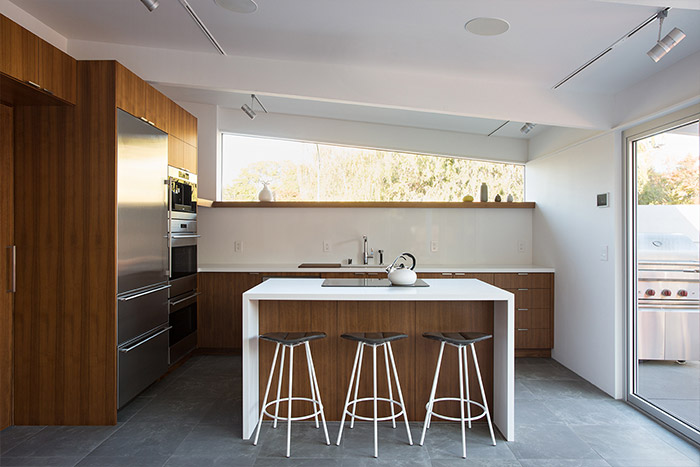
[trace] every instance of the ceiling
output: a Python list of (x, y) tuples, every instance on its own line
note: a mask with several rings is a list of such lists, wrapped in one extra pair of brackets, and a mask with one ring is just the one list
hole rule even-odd
[[(498, 83), (525, 83), (543, 89), (551, 89), (553, 85), (665, 6), (676, 3), (686, 8), (694, 2), (678, 0), (656, 5), (647, 0), (596, 1), (586, 0), (297, 0), (291, 1), (257, 0), (259, 9), (253, 14), (239, 14), (223, 9), (210, 0), (187, 0), (228, 55), (290, 61), (344, 65), (415, 73), (427, 71), (437, 75), (462, 76)], [(15, 4), (60, 33), (69, 40), (93, 41), (213, 54), (217, 53), (177, 0), (160, 0), (160, 6), (152, 14), (137, 0), (12, 0)], [(689, 36), (657, 64), (645, 55), (655, 42), (658, 29), (656, 22), (636, 33), (590, 67), (562, 86), (563, 92), (612, 95), (700, 50), (700, 5), (695, 9), (672, 8), (664, 25), (663, 35), (677, 26)], [(497, 128), (503, 121), (317, 100), (310, 96), (283, 97), (265, 94), (264, 89), (258, 91), (270, 112), (364, 121), (485, 134)], [(180, 86), (163, 90), (172, 98), (236, 107), (250, 101), (248, 93)], [(510, 30), (503, 35), (487, 37), (473, 35), (464, 30), (465, 21), (482, 16), (503, 18), (510, 23)], [(518, 130), (523, 121), (504, 126), (496, 136), (523, 137)]]

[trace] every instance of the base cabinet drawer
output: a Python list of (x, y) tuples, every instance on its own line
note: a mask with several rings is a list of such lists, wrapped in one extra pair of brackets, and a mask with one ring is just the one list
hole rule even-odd
[(516, 349), (536, 349), (551, 348), (552, 344), (551, 333), (551, 329), (547, 328), (522, 328), (516, 327), (515, 336), (515, 345)]
[(519, 289), (506, 289), (515, 295), (515, 305), (516, 309), (521, 308), (550, 308), (551, 304), (551, 289), (517, 288)]
[(169, 346), (168, 327), (163, 326), (136, 342), (127, 344), (118, 348), (118, 408), (121, 408), (164, 374), (168, 370)]
[(515, 320), (516, 328), (526, 328), (530, 329), (537, 328), (544, 328), (551, 329), (551, 310), (548, 308), (516, 308), (515, 313)]
[(552, 288), (552, 282), (553, 274), (549, 273), (496, 273), (494, 276), (494, 284), (498, 287), (507, 289), (516, 288)]

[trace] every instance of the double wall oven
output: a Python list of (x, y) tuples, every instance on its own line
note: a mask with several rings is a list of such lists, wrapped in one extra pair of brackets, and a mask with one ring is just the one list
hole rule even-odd
[(171, 365), (193, 350), (197, 344), (197, 285), (197, 244), (199, 236), (197, 229), (197, 175), (169, 166), (169, 182), (170, 186), (168, 242), (169, 248), (169, 281), (170, 287), (169, 314), (169, 361)]

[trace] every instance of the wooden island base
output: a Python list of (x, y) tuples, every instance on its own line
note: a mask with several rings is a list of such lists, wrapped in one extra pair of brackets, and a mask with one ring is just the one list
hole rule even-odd
[[(311, 349), (327, 420), (340, 421), (356, 350), (356, 343), (340, 338), (341, 334), (348, 332), (399, 332), (407, 334), (408, 338), (393, 343), (392, 347), (410, 421), (422, 421), (425, 416), (425, 406), (429, 396), (439, 351), (440, 343), (422, 338), (422, 332), (439, 331), (475, 331), (493, 334), (493, 302), (475, 302), (425, 301), (420, 302), (390, 301), (271, 301), (259, 302), (259, 334), (270, 332), (321, 331), (327, 333), (327, 338), (310, 342)], [(437, 393), (439, 397), (459, 397), (457, 350), (446, 345)], [(489, 405), (493, 409), (493, 338), (476, 344), (476, 350)], [(311, 397), (304, 347), (296, 347), (294, 354), (293, 393), (295, 397)], [(259, 345), (259, 399), (262, 403), (275, 347), (273, 343), (261, 341)], [(365, 348), (359, 393), (361, 397), (372, 397), (372, 348)], [(388, 397), (384, 352), (378, 347), (377, 358), (378, 397)], [(470, 397), (480, 402), (481, 398), (472, 360), (469, 356)], [(444, 415), (459, 416), (458, 402), (443, 402), (435, 409)], [(311, 404), (306, 402), (293, 402), (293, 416), (311, 413)], [(372, 415), (372, 402), (358, 405), (358, 414), (368, 416)], [(287, 395), (288, 367), (288, 355), (285, 360), (282, 394)], [(390, 415), (388, 403), (379, 403), (380, 416)], [(272, 381), (271, 398), (276, 394), (277, 377)], [(286, 403), (280, 405), (280, 413), (287, 414)], [(398, 399), (394, 387), (394, 399)]]

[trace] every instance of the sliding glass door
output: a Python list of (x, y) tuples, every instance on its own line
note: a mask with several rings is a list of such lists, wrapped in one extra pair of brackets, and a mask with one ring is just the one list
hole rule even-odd
[(671, 117), (641, 129), (635, 134), (626, 133), (628, 190), (628, 298), (629, 321), (628, 400), (658, 419), (700, 443), (700, 307), (699, 303), (700, 255), (700, 127), (697, 113), (678, 118)]

